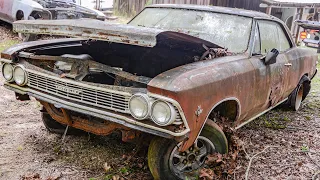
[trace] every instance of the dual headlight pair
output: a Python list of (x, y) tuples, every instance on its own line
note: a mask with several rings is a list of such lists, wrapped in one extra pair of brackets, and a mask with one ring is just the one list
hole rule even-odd
[(172, 124), (175, 120), (177, 115), (174, 107), (170, 104), (164, 101), (158, 100), (154, 101), (154, 100), (149, 98), (146, 94), (140, 94), (140, 93), (132, 96), (129, 102), (129, 108), (131, 115), (135, 118), (139, 120), (143, 120), (148, 118), (150, 114), (152, 121), (160, 126), (167, 126)]
[(13, 65), (6, 63), (2, 65), (2, 72), (3, 76), (7, 82), (12, 82), (14, 81), (17, 85), (22, 86), (26, 84), (27, 82), (27, 74), (23, 67), (18, 65), (18, 66), (13, 67)]

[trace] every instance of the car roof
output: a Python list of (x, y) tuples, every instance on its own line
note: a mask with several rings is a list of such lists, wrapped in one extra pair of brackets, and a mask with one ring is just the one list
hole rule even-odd
[(222, 13), (236, 15), (249, 17), (254, 18), (273, 19), (271, 20), (277, 19), (276, 17), (260, 12), (242, 9), (214, 6), (195, 5), (175, 4), (156, 4), (154, 5), (149, 6), (146, 8), (166, 8), (183, 9), (192, 10), (205, 11)]

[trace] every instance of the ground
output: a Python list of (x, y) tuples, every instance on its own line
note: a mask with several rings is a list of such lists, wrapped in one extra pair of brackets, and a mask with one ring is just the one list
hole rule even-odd
[[(0, 84), (0, 179), (41, 179), (45, 180), (64, 179), (153, 179), (147, 167), (147, 160), (145, 148), (140, 148), (133, 144), (121, 143), (121, 137), (116, 133), (107, 137), (101, 137), (88, 134), (81, 136), (66, 136), (63, 142), (61, 135), (50, 134), (41, 122), (40, 113), (41, 105), (34, 100), (23, 102), (17, 101), (14, 94), (3, 87), (4, 80), (1, 76)], [(320, 104), (320, 79), (319, 74), (312, 83), (312, 91), (304, 102), (299, 112), (294, 112), (281, 108), (275, 109), (249, 124), (238, 131), (239, 143), (239, 153), (235, 162), (235, 168), (220, 177), (227, 179), (245, 179), (247, 171), (247, 179), (310, 179), (320, 171), (320, 116), (319, 112)], [(18, 42), (17, 36), (10, 31), (10, 27), (5, 24), (0, 24), (0, 51)], [(215, 177), (209, 173), (209, 178)]]

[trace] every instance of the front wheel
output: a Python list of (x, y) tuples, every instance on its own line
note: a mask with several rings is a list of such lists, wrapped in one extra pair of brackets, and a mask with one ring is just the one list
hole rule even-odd
[(195, 175), (204, 165), (208, 155), (216, 152), (222, 154), (227, 153), (228, 149), (228, 145), (227, 140), (225, 135), (219, 126), (212, 122), (205, 125), (200, 135), (193, 145), (189, 149), (184, 152), (179, 152), (178, 150), (182, 143), (178, 143), (172, 140), (156, 137), (151, 141), (148, 152), (148, 161), (149, 167), (154, 179), (185, 179)]
[[(37, 39), (37, 35), (36, 34), (32, 34), (18, 33), (19, 38), (24, 42), (35, 41)], [(28, 20), (35, 20), (35, 18), (31, 16), (30, 17), (29, 15)]]

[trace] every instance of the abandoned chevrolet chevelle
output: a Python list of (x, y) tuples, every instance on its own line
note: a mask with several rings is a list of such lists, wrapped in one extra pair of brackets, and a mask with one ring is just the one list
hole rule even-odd
[(184, 179), (190, 172), (194, 172), (203, 166), (208, 154), (215, 153), (228, 153), (228, 143), (219, 117), (223, 117), (235, 130), (284, 102), (294, 110), (298, 110), (302, 101), (310, 91), (310, 82), (317, 72), (316, 65), (317, 56), (313, 51), (297, 48), (291, 37), (287, 28), (280, 20), (262, 13), (244, 10), (215, 7), (172, 5), (155, 5), (146, 8), (126, 25), (112, 24), (95, 20), (19, 21), (14, 24), (15, 31), (23, 33), (52, 34), (77, 37), (75, 38), (41, 41), (19, 44), (1, 53), (2, 73), (6, 80), (5, 87), (15, 92), (18, 100), (28, 100), (30, 96), (35, 98), (43, 105), (42, 120), (50, 132), (63, 133), (67, 127), (78, 129), (100, 135), (107, 135), (116, 130), (122, 131), (122, 140), (129, 141), (147, 134), (155, 135), (149, 146), (148, 160), (150, 169), (155, 179)]

